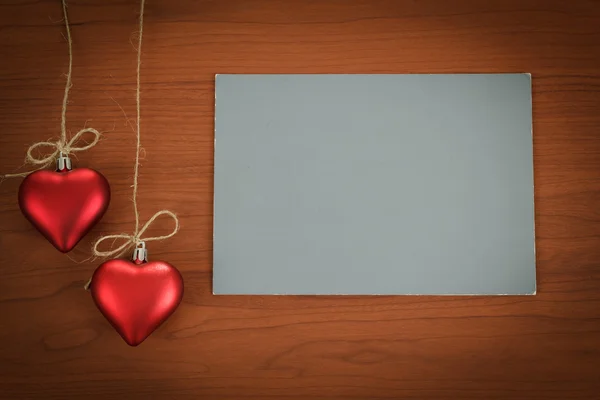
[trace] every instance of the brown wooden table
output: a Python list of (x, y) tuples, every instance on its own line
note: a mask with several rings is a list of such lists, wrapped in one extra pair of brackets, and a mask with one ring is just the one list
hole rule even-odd
[[(135, 118), (135, 52), (130, 40), (137, 27), (137, 1), (72, 0), (69, 8), (74, 44), (74, 84), (68, 111), (68, 125), (73, 133), (87, 124), (104, 132), (102, 143), (79, 156), (75, 164), (101, 170), (112, 184), (113, 200), (105, 218), (68, 257), (57, 252), (23, 219), (15, 199), (20, 179), (5, 180), (0, 186), (0, 398), (13, 399), (589, 399), (600, 399), (600, 1), (430, 1), (356, 0), (173, 1), (147, 0), (142, 77), (142, 143), (146, 153), (141, 168), (139, 197), (142, 221), (163, 207), (180, 213), (182, 230), (174, 239), (150, 245), (151, 258), (168, 260), (182, 271), (187, 286), (183, 302), (176, 314), (138, 348), (129, 348), (106, 322), (82, 287), (99, 262), (86, 261), (92, 240), (102, 234), (132, 231), (131, 188), (135, 138), (122, 113)], [(215, 297), (211, 293), (211, 263), (214, 73), (415, 73), (484, 72), (530, 72), (533, 77), (538, 293), (535, 297), (281, 297), (245, 296)], [(67, 54), (59, 0), (13, 1), (0, 3), (0, 174), (19, 168), (29, 144), (58, 136)], [(170, 229), (170, 220), (160, 220), (151, 231), (160, 234)]]

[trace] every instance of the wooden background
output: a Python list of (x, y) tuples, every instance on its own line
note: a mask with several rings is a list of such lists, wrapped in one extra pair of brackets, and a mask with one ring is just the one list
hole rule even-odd
[[(89, 254), (89, 243), (100, 234), (132, 231), (131, 191), (134, 136), (120, 108), (135, 119), (135, 52), (130, 41), (137, 26), (138, 2), (128, 0), (72, 0), (69, 8), (74, 44), (74, 85), (68, 111), (68, 127), (74, 132), (87, 124), (104, 132), (103, 142), (74, 161), (77, 166), (90, 166), (107, 175), (114, 197), (105, 218), (68, 257), (57, 252), (23, 218), (15, 201), (20, 179), (5, 180), (0, 186), (0, 397), (8, 399), (573, 399), (600, 399), (600, 1), (297, 0), (230, 1), (148, 0), (143, 51), (142, 88), (142, 144), (146, 152), (141, 168), (139, 199), (143, 221), (163, 207), (180, 213), (182, 230), (174, 239), (150, 245), (150, 257), (169, 261), (181, 270), (187, 285), (183, 302), (171, 319), (138, 348), (129, 348), (104, 320), (82, 287), (98, 263), (82, 262)], [(423, 73), (482, 72), (530, 72), (533, 77), (538, 295), (533, 297), (315, 297), (212, 296), (211, 291), (211, 258), (214, 73)], [(59, 0), (10, 1), (0, 3), (0, 173), (12, 172), (21, 165), (28, 145), (58, 135), (67, 52)], [(172, 228), (167, 218), (156, 223), (151, 232), (160, 234)]]

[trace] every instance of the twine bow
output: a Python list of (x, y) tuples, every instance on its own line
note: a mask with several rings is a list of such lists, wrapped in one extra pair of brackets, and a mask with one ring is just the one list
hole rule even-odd
[[(71, 153), (88, 150), (97, 144), (101, 136), (100, 132), (93, 128), (84, 128), (76, 133), (69, 141), (62, 137), (57, 142), (47, 141), (39, 142), (35, 143), (28, 148), (26, 155), (25, 162), (32, 165), (36, 165), (40, 167), (30, 171), (3, 175), (3, 178), (24, 177), (34, 172), (45, 168), (51, 165), (54, 160), (60, 155), (67, 155)], [(85, 133), (92, 133), (94, 136), (94, 140), (88, 144), (81, 146), (75, 146), (75, 144)], [(53, 152), (45, 156), (38, 156), (33, 154), (34, 150), (44, 147), (49, 147), (54, 148)]]
[[(133, 235), (124, 233), (120, 234), (107, 235), (100, 238), (96, 241), (93, 247), (93, 254), (97, 257), (109, 257), (113, 256), (117, 257), (121, 256), (134, 247), (143, 243), (151, 241), (156, 241), (169, 238), (175, 235), (179, 230), (179, 221), (176, 214), (168, 210), (161, 210), (156, 213), (145, 223), (141, 229), (137, 230), (137, 228)], [(143, 237), (143, 235), (152, 223), (162, 215), (167, 215), (173, 219), (176, 225), (170, 234), (152, 237)], [(120, 246), (111, 250), (103, 251), (98, 250), (99, 245), (106, 240), (111, 240), (112, 238), (113, 242), (120, 239), (125, 239), (125, 242)]]

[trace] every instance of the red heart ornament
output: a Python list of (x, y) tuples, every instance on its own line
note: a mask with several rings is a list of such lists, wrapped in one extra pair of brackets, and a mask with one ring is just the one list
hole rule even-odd
[(91, 281), (90, 288), (94, 302), (101, 312), (127, 343), (131, 346), (137, 346), (143, 341), (173, 313), (180, 303), (183, 295), (183, 278), (177, 269), (166, 262), (154, 261), (138, 265), (126, 260), (115, 259), (103, 263), (94, 273)]
[(25, 178), (19, 187), (19, 204), (23, 214), (59, 251), (66, 253), (73, 249), (76, 245), (102, 217), (108, 207), (110, 200), (110, 188), (108, 182), (104, 176), (98, 172), (88, 168), (79, 168), (72, 170), (57, 172), (43, 170), (32, 173)]

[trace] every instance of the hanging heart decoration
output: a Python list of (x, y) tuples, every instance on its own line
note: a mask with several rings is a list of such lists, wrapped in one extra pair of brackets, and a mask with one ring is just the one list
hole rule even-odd
[(70, 251), (102, 217), (107, 209), (110, 201), (110, 187), (105, 177), (97, 171), (86, 168), (71, 170), (68, 158), (61, 156), (59, 163), (62, 167), (55, 172), (46, 170), (33, 172), (24, 179), (19, 188), (19, 205), (22, 212), (35, 228), (39, 231), (60, 251), (65, 253)]
[[(66, 122), (66, 115), (69, 93), (72, 86), (72, 66), (73, 62), (72, 41), (65, 0), (62, 4), (68, 46), (69, 62), (63, 98), (61, 121), (61, 132), (59, 140), (37, 142), (28, 148), (25, 162), (39, 167), (35, 170), (4, 175), (0, 178), (25, 177), (19, 188), (19, 205), (24, 216), (60, 251), (66, 253), (73, 249), (85, 234), (101, 219), (110, 202), (110, 188), (106, 179), (97, 171), (85, 168), (72, 170), (69, 154), (90, 149), (98, 143), (101, 134), (95, 129), (87, 127), (80, 130), (68, 141)], [(74, 145), (86, 133), (94, 134), (94, 140), (80, 147)], [(57, 166), (55, 172), (44, 169), (56, 162)], [(48, 148), (54, 149), (52, 153), (43, 155)]]
[(114, 259), (104, 263), (98, 267), (94, 273), (89, 287), (93, 299), (99, 310), (126, 342), (131, 346), (137, 346), (143, 341), (175, 311), (181, 301), (183, 294), (183, 280), (179, 271), (166, 262), (158, 261), (147, 262), (142, 259), (136, 263), (126, 260)]
[[(117, 234), (103, 236), (96, 241), (93, 248), (93, 255), (97, 257), (120, 257), (134, 246), (133, 262), (117, 259), (105, 262), (99, 266), (86, 286), (90, 291), (94, 302), (99, 310), (129, 346), (138, 346), (173, 313), (181, 302), (183, 294), (183, 278), (177, 269), (168, 263), (161, 261), (148, 262), (145, 242), (163, 240), (173, 236), (179, 231), (179, 222), (177, 216), (169, 210), (157, 211), (141, 229), (137, 198), (141, 144), (140, 123), (140, 77), (144, 6), (146, 0), (140, 0), (140, 9), (139, 32), (137, 50), (136, 127), (135, 131), (137, 138), (133, 179), (133, 202), (135, 225), (133, 234)], [(166, 215), (172, 218), (175, 223), (173, 231), (167, 235), (154, 237), (144, 237), (145, 230), (161, 215)], [(124, 240), (120, 247), (106, 251), (99, 251), (99, 245), (107, 240), (114, 244), (116, 240)]]

